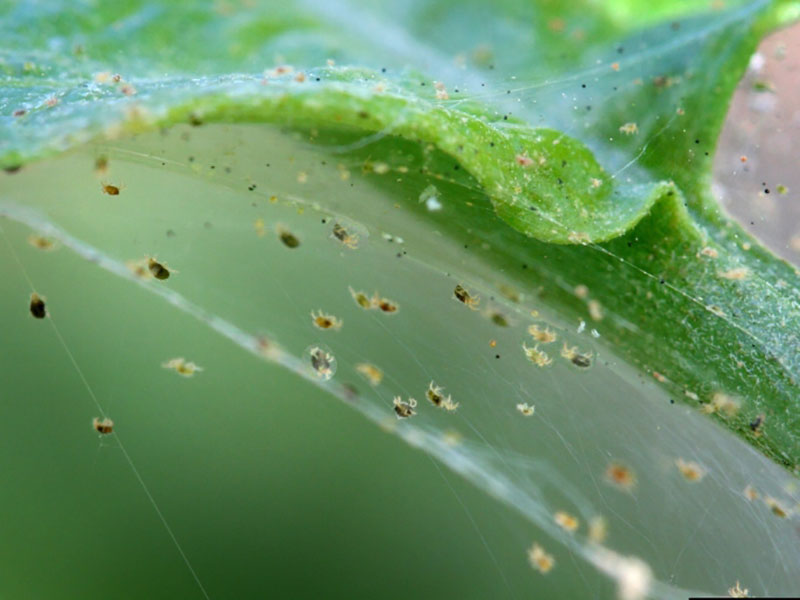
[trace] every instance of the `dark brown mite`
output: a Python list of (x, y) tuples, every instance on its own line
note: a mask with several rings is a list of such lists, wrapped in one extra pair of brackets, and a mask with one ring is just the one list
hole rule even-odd
[(101, 187), (103, 193), (114, 196), (120, 195), (120, 187), (109, 184), (103, 183), (102, 182)]
[(457, 284), (453, 293), (455, 298), (471, 309), (476, 310), (480, 302), (479, 297), (477, 296), (472, 296), (469, 291), (460, 284)]
[(279, 234), (280, 239), (284, 245), (290, 248), (296, 248), (301, 244), (298, 238), (290, 232), (285, 230), (281, 230)]
[(160, 263), (152, 258), (148, 258), (148, 268), (150, 272), (155, 278), (160, 280), (164, 280), (168, 279), (170, 275), (170, 271)]
[(107, 435), (113, 432), (113, 426), (114, 424), (112, 420), (108, 418), (99, 419), (96, 416), (93, 420), (93, 427), (96, 431), (102, 435)]
[(36, 293), (32, 293), (30, 301), (30, 312), (32, 316), (38, 319), (44, 319), (47, 313), (44, 300)]
[(571, 362), (576, 366), (582, 368), (587, 368), (591, 366), (591, 357), (580, 353), (576, 353), (571, 359)]
[(339, 241), (345, 242), (348, 237), (348, 233), (340, 224), (336, 223), (333, 228), (333, 234)]
[(379, 309), (383, 312), (388, 313), (395, 313), (398, 309), (397, 305), (392, 303), (392, 302), (385, 299), (381, 299), (378, 304)]
[(314, 348), (311, 352), (311, 364), (314, 370), (318, 372), (329, 371), (331, 367), (331, 357), (323, 350), (319, 348)]

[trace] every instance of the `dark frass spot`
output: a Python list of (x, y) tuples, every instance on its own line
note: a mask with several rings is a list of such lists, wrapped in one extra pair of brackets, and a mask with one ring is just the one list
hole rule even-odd
[(30, 303), (30, 312), (32, 316), (38, 319), (43, 319), (47, 313), (44, 299), (34, 292), (31, 294)]
[(502, 327), (506, 327), (509, 325), (507, 319), (502, 313), (496, 312), (491, 315), (491, 320), (494, 324)]

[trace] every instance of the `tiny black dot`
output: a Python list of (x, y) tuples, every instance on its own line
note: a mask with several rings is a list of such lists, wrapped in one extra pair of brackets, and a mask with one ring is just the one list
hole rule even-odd
[(495, 356), (496, 359), (499, 359), (500, 357), (499, 353), (498, 355), (497, 353)]
[(585, 84), (581, 84), (582, 89), (583, 88), (586, 88), (586, 84), (584, 83)]

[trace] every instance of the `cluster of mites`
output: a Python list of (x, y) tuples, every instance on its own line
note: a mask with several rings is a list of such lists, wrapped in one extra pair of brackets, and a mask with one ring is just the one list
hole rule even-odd
[[(453, 401), (451, 395), (444, 396), (442, 387), (437, 385), (431, 380), (425, 394), (427, 398), (433, 406), (444, 409), (449, 412), (455, 411), (458, 407), (459, 403)], [(395, 413), (399, 419), (404, 419), (412, 417), (416, 414), (417, 401), (413, 398), (408, 398), (408, 400), (403, 400), (399, 395), (393, 398), (393, 405)]]
[[(528, 327), (528, 332), (538, 344), (530, 348), (523, 341), (522, 348), (527, 358), (539, 367), (544, 367), (552, 364), (552, 360), (548, 354), (539, 348), (538, 343), (547, 344), (556, 341), (557, 335), (547, 327), (543, 329), (534, 324)], [(580, 368), (589, 368), (592, 364), (592, 354), (579, 352), (576, 347), (570, 347), (564, 342), (560, 354), (574, 365)], [(480, 297), (471, 293), (459, 283), (454, 290), (454, 298), (473, 310), (477, 310), (480, 303)], [(490, 316), (494, 323), (503, 326), (507, 326), (507, 321), (500, 313), (495, 313)]]

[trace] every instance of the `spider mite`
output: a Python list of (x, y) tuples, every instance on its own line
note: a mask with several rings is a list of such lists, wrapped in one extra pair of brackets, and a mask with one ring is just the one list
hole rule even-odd
[(388, 314), (392, 314), (398, 311), (399, 307), (396, 303), (386, 298), (378, 298), (376, 295), (372, 300), (373, 304), (383, 312)]
[(530, 348), (523, 342), (522, 346), (525, 354), (528, 359), (539, 367), (544, 367), (549, 365), (552, 363), (552, 359), (544, 352), (538, 349), (538, 345)]
[(103, 182), (101, 184), (101, 191), (108, 195), (116, 196), (120, 194), (120, 187)]
[(577, 530), (579, 523), (577, 518), (563, 511), (557, 511), (554, 515), (554, 519), (555, 523), (567, 531), (571, 533)]
[(318, 311), (312, 311), (311, 314), (312, 322), (317, 329), (326, 330), (331, 329), (335, 331), (340, 330), (343, 324), (343, 321), (332, 315), (325, 314), (320, 310)]
[(32, 316), (38, 319), (43, 319), (47, 314), (44, 298), (39, 296), (35, 291), (30, 297), (30, 302), (29, 309)]
[(549, 554), (538, 544), (534, 543), (532, 547), (528, 551), (528, 558), (530, 563), (533, 568), (544, 574), (548, 573), (552, 569), (555, 564), (554, 558)]
[(587, 368), (591, 366), (592, 362), (592, 353), (582, 353), (578, 352), (577, 347), (568, 347), (565, 341), (560, 354), (574, 365), (581, 368)]
[(104, 418), (102, 419), (95, 417), (92, 422), (93, 427), (99, 434), (103, 435), (107, 435), (112, 433), (114, 424), (112, 420), (108, 418)]
[(337, 362), (334, 356), (326, 348), (321, 345), (312, 345), (305, 351), (309, 357), (311, 366), (315, 374), (320, 378), (327, 381), (332, 378), (336, 371), (337, 366)]
[(544, 344), (549, 343), (556, 341), (557, 337), (555, 333), (548, 328), (540, 329), (537, 324), (533, 324), (528, 327), (528, 332), (536, 341)]
[(687, 481), (694, 482), (700, 481), (705, 476), (706, 472), (704, 468), (694, 461), (686, 461), (679, 457), (676, 461), (676, 465), (681, 474)]
[(480, 302), (480, 297), (476, 295), (474, 296), (459, 283), (454, 290), (454, 297), (459, 301), (467, 306), (472, 310), (476, 310)]
[(444, 399), (444, 395), (442, 393), (443, 389), (441, 386), (437, 386), (432, 380), (429, 384), (428, 390), (426, 392), (426, 396), (431, 403), (435, 406), (439, 407)]
[(187, 362), (184, 358), (180, 357), (178, 358), (174, 358), (162, 364), (163, 368), (175, 370), (174, 371), (184, 377), (192, 377), (195, 373), (204, 370), (193, 362)]
[(47, 251), (52, 250), (55, 246), (55, 242), (49, 238), (36, 234), (32, 234), (28, 237), (28, 241), (30, 245), (40, 250)]
[(358, 244), (359, 240), (358, 235), (350, 232), (343, 226), (336, 222), (333, 227), (332, 235), (344, 245), (349, 248), (354, 250), (358, 248)]
[(383, 378), (383, 371), (376, 366), (368, 363), (360, 363), (355, 366), (357, 372), (360, 374), (374, 387), (380, 384)]
[(631, 491), (635, 486), (636, 482), (636, 478), (632, 470), (626, 466), (616, 462), (612, 462), (607, 468), (605, 472), (605, 477), (608, 482), (625, 491)]
[(169, 278), (171, 273), (164, 265), (152, 257), (148, 257), (147, 262), (147, 266), (150, 273), (157, 279), (161, 280), (165, 280)]
[(417, 403), (415, 399), (409, 398), (407, 402), (402, 400), (398, 395), (393, 400), (393, 407), (398, 419), (410, 418), (416, 414), (415, 410)]
[(282, 243), (289, 248), (297, 248), (300, 244), (300, 240), (293, 234), (288, 230), (283, 227), (279, 226), (277, 229), (278, 236)]
[(535, 405), (530, 405), (526, 403), (518, 403), (515, 408), (524, 416), (528, 417), (534, 415), (535, 411)]
[(437, 385), (432, 381), (431, 381), (425, 395), (434, 406), (442, 408), (450, 412), (454, 411), (458, 408), (459, 403), (453, 401), (451, 395), (444, 396), (442, 387)]
[(373, 304), (373, 300), (362, 291), (355, 291), (352, 287), (348, 287), (348, 289), (355, 302), (362, 308), (368, 310), (374, 308)]

